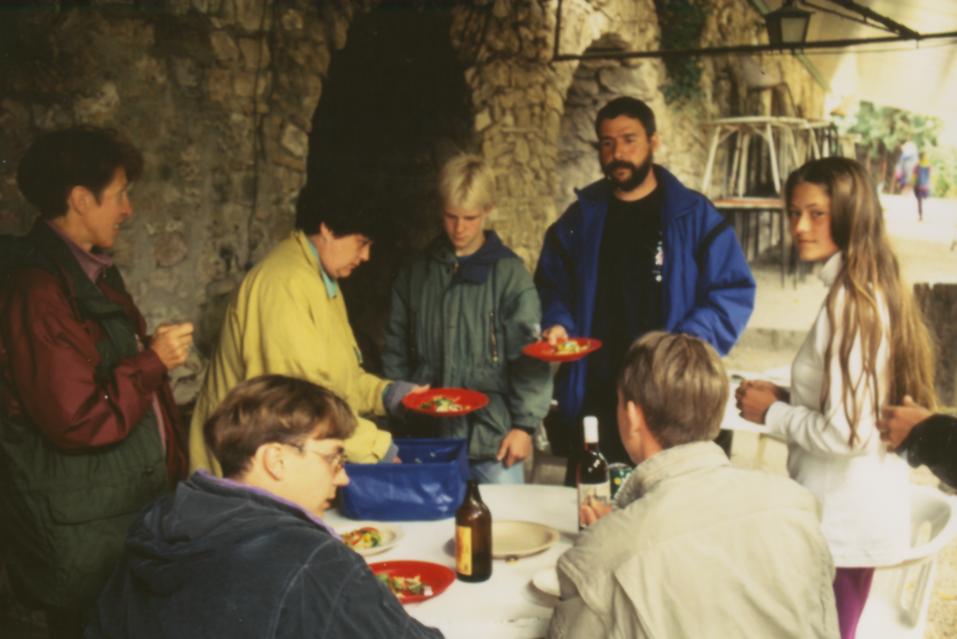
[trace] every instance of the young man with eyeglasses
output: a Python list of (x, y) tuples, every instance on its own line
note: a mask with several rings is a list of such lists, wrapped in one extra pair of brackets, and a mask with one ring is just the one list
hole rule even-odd
[(442, 634), (415, 621), (358, 556), (320, 519), (340, 486), (349, 483), (344, 468), (344, 443), (356, 426), (351, 408), (331, 391), (301, 379), (270, 374), (243, 382), (231, 391), (204, 425), (205, 441), (222, 466), (223, 478), (200, 471), (178, 486), (175, 494), (157, 501), (143, 513), (131, 529), (123, 559), (101, 595), (85, 637), (169, 639), (187, 636), (240, 639), (321, 637), (338, 638), (436, 638)]

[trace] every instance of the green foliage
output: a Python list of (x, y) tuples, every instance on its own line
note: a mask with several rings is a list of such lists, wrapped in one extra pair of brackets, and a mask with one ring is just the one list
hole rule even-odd
[(957, 148), (951, 147), (933, 149), (929, 155), (931, 164), (931, 195), (935, 197), (957, 197)]
[(882, 152), (897, 150), (906, 140), (912, 140), (921, 149), (935, 146), (942, 126), (940, 119), (890, 107), (877, 106), (869, 102), (862, 102), (854, 120), (849, 123), (848, 132), (859, 136), (860, 144), (864, 146), (868, 155), (876, 160)]
[[(862, 101), (854, 117), (837, 122), (843, 132), (853, 135), (857, 139), (858, 157), (867, 167), (877, 182), (889, 184), (893, 182), (893, 169), (900, 154), (901, 145), (908, 140), (913, 141), (919, 149), (926, 150), (936, 146), (943, 123), (939, 118), (923, 115), (900, 109), (876, 105), (870, 102)], [(935, 171), (932, 167), (932, 176)]]
[[(700, 38), (706, 18), (705, 4), (704, 0), (654, 0), (661, 34), (661, 49), (688, 49), (700, 46)], [(664, 89), (664, 96), (667, 102), (672, 103), (689, 100), (700, 94), (701, 67), (696, 57), (683, 55), (665, 57), (664, 61), (669, 80)]]

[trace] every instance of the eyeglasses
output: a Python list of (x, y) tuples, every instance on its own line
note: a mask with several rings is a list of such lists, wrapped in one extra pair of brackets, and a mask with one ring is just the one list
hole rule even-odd
[(329, 465), (334, 475), (343, 470), (345, 462), (345, 454), (341, 449), (335, 453), (324, 453), (308, 448), (304, 445), (299, 444), (287, 443), (287, 445), (296, 449), (301, 453), (311, 453), (319, 457)]

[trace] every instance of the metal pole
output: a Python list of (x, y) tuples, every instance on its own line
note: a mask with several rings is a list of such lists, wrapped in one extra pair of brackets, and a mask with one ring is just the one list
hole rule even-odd
[(556, 12), (556, 23), (553, 54), (553, 59), (558, 59), (560, 56), (560, 39), (562, 15), (562, 8), (563, 0), (558, 0)]
[(957, 31), (928, 34), (919, 34), (915, 37), (888, 36), (871, 38), (827, 40), (808, 42), (798, 45), (774, 45), (770, 44), (752, 45), (739, 45), (719, 47), (678, 49), (651, 51), (611, 51), (587, 52), (580, 54), (562, 54), (557, 52), (558, 33), (556, 30), (556, 51), (552, 62), (580, 60), (605, 59), (660, 58), (678, 56), (699, 56), (741, 54), (747, 54), (759, 52), (796, 52), (809, 49), (844, 48), (860, 45), (912, 41), (918, 42), (926, 40), (950, 38), (957, 40)]

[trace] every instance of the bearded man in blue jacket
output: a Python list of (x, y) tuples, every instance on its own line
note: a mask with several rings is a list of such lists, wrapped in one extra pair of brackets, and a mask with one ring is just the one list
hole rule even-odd
[(709, 342), (722, 356), (730, 350), (748, 321), (754, 306), (755, 282), (732, 227), (705, 196), (683, 186), (674, 175), (652, 161), (659, 142), (653, 111), (642, 100), (620, 96), (607, 104), (597, 113), (595, 127), (599, 142), (599, 159), (605, 178), (577, 191), (578, 200), (548, 229), (534, 278), (543, 306), (543, 338), (554, 344), (570, 336), (589, 336), (602, 340), (603, 348), (581, 361), (563, 364), (554, 382), (558, 409), (546, 420), (553, 446), (558, 453), (580, 449), (580, 425), (583, 415), (598, 416), (601, 450), (610, 461), (629, 462), (617, 435), (615, 380), (624, 354), (634, 340), (653, 330), (687, 333)]

